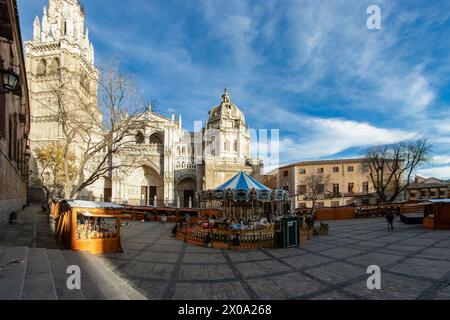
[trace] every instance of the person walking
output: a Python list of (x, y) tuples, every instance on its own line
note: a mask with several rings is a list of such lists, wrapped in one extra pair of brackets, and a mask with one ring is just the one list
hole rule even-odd
[(388, 231), (392, 230), (394, 229), (393, 224), (395, 216), (391, 213), (393, 212), (389, 212), (386, 216), (386, 217), (388, 224)]
[(163, 214), (161, 217), (161, 222), (163, 226), (165, 226), (167, 219), (166, 215)]

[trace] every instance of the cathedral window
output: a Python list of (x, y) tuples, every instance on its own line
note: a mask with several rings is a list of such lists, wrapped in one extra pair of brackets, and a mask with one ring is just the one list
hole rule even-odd
[(59, 58), (54, 58), (52, 59), (51, 68), (51, 72), (53, 73), (58, 72), (58, 71), (60, 67), (60, 63)]
[(37, 70), (37, 74), (40, 75), (44, 75), (46, 74), (46, 70), (47, 64), (45, 59), (41, 59), (38, 63)]
[(143, 144), (145, 140), (144, 134), (140, 131), (139, 130), (135, 137), (136, 144)]
[(67, 23), (68, 22), (64, 21), (62, 27), (62, 34), (64, 37), (67, 33)]
[(237, 152), (238, 150), (238, 141), (236, 140), (234, 140), (234, 152)]
[(159, 133), (153, 133), (150, 137), (150, 144), (162, 144), (162, 141), (159, 135), (157, 134)]

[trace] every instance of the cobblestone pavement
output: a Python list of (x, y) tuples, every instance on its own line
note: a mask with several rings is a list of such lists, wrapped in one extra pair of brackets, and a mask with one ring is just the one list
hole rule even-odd
[[(284, 249), (265, 249), (239, 252), (192, 246), (170, 236), (171, 224), (163, 226), (159, 223), (136, 224), (123, 230), (123, 245), (126, 252), (104, 255), (106, 262), (137, 289), (150, 299), (341, 299), (450, 299), (450, 231), (427, 231), (420, 225), (405, 225), (397, 221), (394, 231), (387, 232), (385, 219), (363, 219), (330, 222), (330, 235), (314, 238), (298, 248)], [(369, 265), (381, 266), (381, 290), (368, 290), (366, 284), (369, 275), (365, 271)]]

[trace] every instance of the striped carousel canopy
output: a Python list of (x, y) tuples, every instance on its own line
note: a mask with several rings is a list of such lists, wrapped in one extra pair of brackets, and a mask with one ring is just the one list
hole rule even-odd
[(266, 201), (284, 201), (287, 197), (287, 193), (283, 190), (271, 190), (247, 174), (241, 171), (228, 181), (212, 190), (203, 191), (201, 194), (201, 200), (224, 200), (247, 201), (253, 200)]
[(249, 191), (253, 189), (257, 191), (264, 191), (271, 192), (271, 190), (256, 180), (245, 173), (241, 171), (236, 175), (228, 181), (213, 190), (219, 190), (224, 191), (229, 189), (236, 190), (244, 190)]

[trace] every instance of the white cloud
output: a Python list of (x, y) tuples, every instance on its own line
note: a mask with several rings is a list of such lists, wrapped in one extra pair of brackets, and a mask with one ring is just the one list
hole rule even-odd
[(427, 178), (432, 177), (434, 177), (442, 179), (450, 179), (450, 166), (437, 166), (439, 167), (435, 167), (423, 169), (418, 170), (417, 173), (419, 175)]
[(387, 144), (413, 138), (416, 134), (396, 129), (389, 129), (376, 127), (367, 123), (363, 123), (344, 119), (338, 119), (306, 118), (304, 125), (309, 133), (300, 139), (287, 138), (282, 141), (280, 149), (281, 153), (286, 155), (286, 160), (295, 161), (306, 159), (313, 159), (332, 155), (346, 150), (350, 148), (370, 146), (380, 144)]

